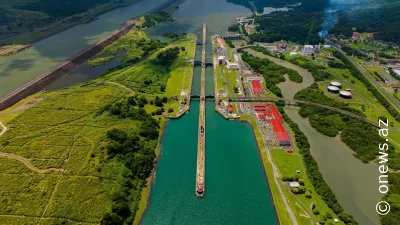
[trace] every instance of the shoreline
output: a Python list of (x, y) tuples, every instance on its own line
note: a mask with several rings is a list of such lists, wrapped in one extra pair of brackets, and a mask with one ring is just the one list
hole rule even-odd
[[(21, 42), (20, 44), (32, 45), (40, 41), (51, 37), (79, 25), (86, 24), (94, 21), (98, 19), (98, 17), (113, 10), (120, 8), (124, 8), (142, 1), (144, 0), (140, 0), (133, 2), (116, 4), (107, 7), (107, 4), (96, 7), (89, 10), (85, 12), (72, 15), (54, 23), (48, 25), (49, 29), (55, 29), (55, 30), (38, 36)], [(75, 17), (82, 14), (91, 13), (89, 12), (96, 9), (100, 7), (105, 7), (105, 9), (99, 13), (95, 13), (91, 16), (86, 18), (86, 17), (81, 18), (80, 21), (68, 24), (63, 27), (59, 29), (56, 29), (58, 24), (64, 20), (70, 17)], [(10, 37), (5, 40), (0, 42), (0, 46), (6, 44), (4, 43), (18, 41), (18, 36), (22, 36), (29, 33), (33, 36), (36, 33), (32, 32), (24, 32)], [(38, 34), (41, 31), (37, 31)], [(40, 28), (35, 28), (38, 29)]]
[(149, 178), (148, 179), (146, 188), (142, 188), (141, 194), (143, 194), (143, 192), (147, 192), (147, 194), (145, 200), (139, 200), (143, 202), (144, 208), (141, 208), (141, 206), (140, 201), (139, 203), (137, 213), (133, 222), (133, 225), (137, 225), (141, 224), (145, 214), (147, 213), (150, 203), (150, 199), (152, 191), (153, 186), (156, 178), (156, 172), (158, 165), (160, 159), (162, 155), (162, 142), (165, 134), (165, 130), (168, 124), (169, 120), (170, 119), (166, 119), (164, 122), (162, 127), (160, 136), (156, 150), (158, 150), (156, 153), (157, 156), (154, 165), (153, 170)]
[[(7, 109), (21, 100), (44, 89), (46, 87), (68, 73), (81, 64), (86, 61), (91, 57), (101, 51), (105, 47), (111, 44), (130, 31), (134, 26), (134, 24), (130, 24), (125, 22), (123, 26), (105, 37), (99, 40), (95, 43), (83, 49), (61, 62), (56, 65), (45, 72), (28, 81), (24, 84), (13, 90), (1, 96), (0, 97), (0, 111)], [(155, 13), (163, 10), (167, 8), (178, 0), (170, 0), (166, 2), (139, 16), (134, 18), (139, 18), (144, 15), (149, 14)]]

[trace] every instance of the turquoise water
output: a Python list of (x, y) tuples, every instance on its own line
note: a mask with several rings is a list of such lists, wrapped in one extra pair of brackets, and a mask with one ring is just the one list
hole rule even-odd
[(195, 194), (196, 154), (197, 150), (197, 134), (199, 106), (199, 100), (192, 100), (190, 113), (178, 120), (169, 121), (162, 144), (162, 154), (157, 169), (155, 182), (150, 197), (150, 206), (142, 221), (142, 225), (185, 224), (227, 224), (232, 225), (277, 224), (277, 219), (255, 140), (251, 128), (248, 124), (239, 122), (226, 120), (214, 111), (214, 101), (207, 101), (206, 106), (206, 193), (204, 199), (198, 199)]
[[(205, 185), (205, 197), (199, 200), (195, 194), (195, 189), (199, 104), (199, 100), (192, 100), (190, 112), (178, 120), (169, 120), (162, 143), (162, 152), (156, 172), (156, 178), (153, 185), (149, 202), (149, 206), (142, 220), (142, 225), (177, 225), (184, 224), (207, 225), (212, 224), (247, 225), (266, 224), (273, 225), (278, 223), (277, 218), (269, 188), (252, 130), (248, 124), (235, 121), (228, 121), (215, 112), (215, 101), (206, 101), (206, 162)], [(201, 1), (189, 0), (182, 4), (180, 8), (173, 16), (177, 19), (175, 22), (151, 28), (148, 32), (150, 36), (156, 36), (168, 31), (179, 32), (195, 32), (201, 39), (201, 23), (207, 22), (207, 43), (211, 42), (209, 37), (217, 31), (225, 32), (227, 26), (235, 22), (235, 18), (240, 14), (242, 16), (248, 14), (248, 10), (242, 7), (228, 3), (224, 0), (209, 0)], [(194, 70), (192, 90), (192, 95), (200, 95), (200, 84), (201, 66), (196, 66)], [(206, 70), (206, 95), (214, 95), (213, 69), (210, 65)], [(211, 45), (208, 43), (206, 54), (207, 61), (212, 61)], [(197, 46), (196, 60), (201, 62), (201, 46)], [(221, 19), (222, 14), (226, 15)]]

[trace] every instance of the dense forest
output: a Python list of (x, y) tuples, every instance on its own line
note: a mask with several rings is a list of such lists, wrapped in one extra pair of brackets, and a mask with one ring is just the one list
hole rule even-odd
[(306, 168), (307, 175), (309, 178), (316, 191), (321, 197), (328, 207), (332, 209), (345, 224), (352, 225), (356, 225), (358, 224), (353, 217), (345, 212), (338, 202), (335, 195), (330, 188), (323, 178), (322, 174), (320, 173), (318, 165), (311, 154), (310, 149), (310, 145), (306, 136), (300, 129), (297, 124), (290, 119), (285, 113), (281, 107), (278, 107), (279, 111), (281, 112), (282, 116), (285, 121), (290, 127), (294, 134), (295, 140), (300, 153), (303, 157), (302, 158)]
[(338, 23), (331, 32), (335, 34), (342, 34), (348, 37), (351, 36), (353, 31), (352, 28), (355, 27), (358, 32), (370, 32), (375, 34), (375, 38), (381, 40), (395, 43), (400, 44), (400, 40), (399, 38), (400, 32), (399, 28), (400, 24), (400, 2), (393, 2), (381, 5), (377, 7), (371, 7), (354, 10), (344, 13), (339, 16), (339, 21)]
[(381, 224), (384, 225), (398, 225), (400, 220), (400, 198), (399, 200), (400, 194), (400, 174), (398, 173), (389, 173), (388, 177), (389, 185), (389, 190), (388, 194), (382, 199), (389, 203), (391, 207), (391, 212), (386, 215), (381, 217)]
[(167, 12), (163, 11), (161, 11), (161, 12), (153, 14), (146, 15), (144, 16), (145, 20), (145, 21), (142, 26), (145, 28), (147, 27), (151, 27), (158, 23), (163, 22), (169, 21), (173, 21), (173, 19)]
[[(324, 10), (328, 5), (329, 1), (327, 0), (304, 0), (300, 6), (290, 7), (293, 10), (285, 11), (277, 11), (270, 14), (257, 16), (255, 22), (260, 25), (256, 28), (258, 33), (250, 35), (251, 41), (262, 42), (274, 42), (282, 39), (303, 44), (305, 43), (312, 44), (316, 44), (320, 42), (320, 38), (318, 32), (322, 29), (321, 26), (323, 22)], [(288, 1), (281, 1), (276, 0), (272, 1), (255, 1), (254, 3), (259, 12), (263, 12), (263, 7), (284, 7), (298, 3), (298, 1), (286, 0)], [(244, 5), (252, 9), (248, 1), (240, 0), (230, 0), (231, 2)]]
[(242, 57), (243, 61), (247, 63), (253, 70), (253, 71), (258, 72), (264, 77), (267, 88), (278, 97), (283, 97), (280, 88), (276, 85), (281, 82), (285, 81), (284, 75), (287, 74), (290, 80), (300, 84), (304, 80), (298, 73), (298, 72), (276, 64), (266, 58), (262, 59), (251, 55), (246, 52), (242, 51)]
[[(352, 118), (333, 111), (310, 105), (303, 105), (298, 113), (303, 117), (308, 117), (310, 122), (311, 126), (321, 133), (331, 137), (335, 137), (340, 133), (341, 140), (355, 152), (354, 156), (366, 163), (376, 159), (378, 152), (371, 148), (371, 146), (379, 146), (379, 143), (384, 143), (385, 141), (378, 133), (376, 127), (361, 120)], [(346, 104), (332, 99), (324, 95), (323, 91), (319, 89), (318, 85), (315, 82), (311, 87), (301, 90), (295, 95), (295, 99), (299, 99), (323, 104), (332, 106), (361, 115), (362, 113), (350, 107)], [(400, 159), (400, 155), (394, 152), (394, 147), (390, 144), (388, 149), (390, 161), (388, 166), (394, 169), (400, 169), (398, 162)]]
[(117, 129), (112, 129), (107, 132), (106, 139), (108, 143), (104, 150), (105, 160), (102, 166), (110, 166), (106, 164), (123, 164), (123, 169), (117, 178), (119, 186), (114, 189), (112, 193), (112, 197), (113, 203), (110, 211), (104, 214), (100, 224), (103, 225), (115, 225), (132, 224), (138, 205), (141, 190), (146, 184), (145, 180), (150, 174), (154, 166), (155, 154), (159, 132), (160, 125), (151, 115), (147, 114), (145, 110), (140, 108), (137, 109), (133, 107), (131, 99), (107, 105), (98, 112), (99, 116), (104, 113), (123, 119), (130, 119), (140, 123), (137, 131), (129, 133), (123, 130)]

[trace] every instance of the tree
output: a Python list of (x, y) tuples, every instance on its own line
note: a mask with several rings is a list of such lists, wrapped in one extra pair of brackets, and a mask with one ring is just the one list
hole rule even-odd
[(307, 198), (311, 198), (312, 196), (310, 192), (311, 191), (306, 191), (305, 196)]
[(101, 221), (100, 220), (100, 225), (122, 225), (123, 223), (123, 219), (121, 217), (114, 213), (111, 213), (107, 212), (103, 217)]
[(174, 112), (173, 108), (169, 108), (168, 111), (168, 113), (170, 113)]

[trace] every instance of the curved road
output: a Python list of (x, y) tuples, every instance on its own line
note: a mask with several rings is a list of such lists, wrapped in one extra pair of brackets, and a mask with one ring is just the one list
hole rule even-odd
[[(31, 163), (28, 159), (21, 156), (15, 155), (15, 154), (0, 152), (0, 157), (2, 157), (14, 159), (19, 161), (25, 164), (25, 166), (29, 168), (29, 169), (38, 173), (47, 173), (52, 171), (63, 172), (66, 170), (62, 169), (53, 168), (45, 169), (40, 169), (31, 164)], [(1, 136), (7, 131), (7, 127), (0, 121), (0, 126), (2, 127), (2, 131), (0, 132), (0, 136)]]

